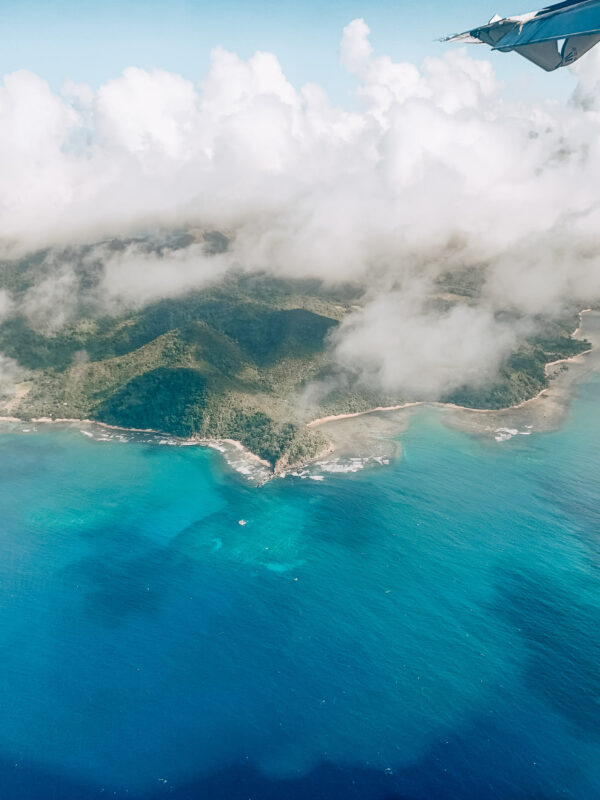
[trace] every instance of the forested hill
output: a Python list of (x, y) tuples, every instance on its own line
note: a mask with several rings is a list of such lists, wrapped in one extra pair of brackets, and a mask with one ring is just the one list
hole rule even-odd
[[(20, 417), (87, 418), (125, 427), (150, 428), (185, 437), (234, 438), (274, 466), (300, 462), (313, 457), (327, 445), (320, 432), (306, 428), (306, 422), (318, 415), (362, 410), (403, 401), (402, 396), (390, 396), (359, 383), (351, 376), (340, 376), (328, 355), (328, 337), (344, 317), (360, 305), (361, 292), (355, 287), (324, 289), (318, 282), (277, 280), (263, 276), (229, 275), (218, 287), (152, 303), (138, 310), (101, 316), (84, 302), (65, 324), (44, 327), (31, 321), (20, 301), (37, 279), (44, 259), (32, 257), (22, 261), (0, 264), (0, 287), (10, 290), (14, 309), (0, 325), (0, 353), (18, 362), (20, 369), (16, 394), (7, 389), (0, 412)], [(511, 405), (534, 395), (546, 385), (545, 363), (581, 352), (587, 345), (569, 336), (576, 325), (576, 313), (562, 320), (546, 323), (543, 334), (526, 341), (506, 362), (497, 383), (483, 390), (462, 389), (443, 399), (474, 407), (495, 408)], [(451, 290), (456, 298), (476, 291), (476, 282), (470, 274)], [(329, 388), (312, 399), (304, 390), (316, 381)], [(84, 279), (93, 280), (93, 269)]]

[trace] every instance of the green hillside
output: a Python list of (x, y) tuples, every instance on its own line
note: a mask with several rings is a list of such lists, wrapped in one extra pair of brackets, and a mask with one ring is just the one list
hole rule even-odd
[(549, 385), (545, 367), (548, 363), (576, 355), (590, 348), (589, 342), (571, 338), (571, 333), (577, 326), (577, 314), (557, 321), (544, 323), (542, 334), (529, 338), (516, 352), (512, 353), (500, 371), (497, 381), (490, 386), (478, 389), (465, 386), (445, 396), (442, 400), (473, 408), (500, 409), (515, 405), (534, 396)]
[[(117, 316), (99, 315), (87, 299), (97, 286), (99, 266), (93, 260), (82, 267), (77, 286), (79, 313), (68, 323), (53, 329), (36, 327), (19, 310), (19, 299), (46, 277), (47, 259), (39, 254), (0, 264), (0, 287), (10, 291), (17, 311), (0, 324), (0, 352), (16, 360), (25, 371), (17, 400), (8, 400), (3, 412), (26, 418), (88, 418), (125, 427), (150, 428), (174, 435), (236, 439), (274, 466), (310, 460), (327, 444), (320, 433), (305, 426), (315, 416), (364, 410), (403, 401), (400, 395), (388, 395), (348, 374), (341, 377), (328, 357), (327, 340), (344, 316), (360, 305), (360, 288), (346, 285), (329, 291), (316, 281), (285, 281), (261, 275), (228, 274), (218, 286), (176, 299), (166, 299)], [(578, 317), (574, 314), (558, 321), (542, 323), (542, 333), (523, 342), (505, 363), (495, 384), (483, 388), (463, 387), (442, 399), (476, 408), (501, 408), (530, 398), (547, 385), (545, 363), (579, 353), (589, 345), (569, 337)], [(472, 302), (479, 290), (482, 274), (477, 270), (458, 273), (441, 279), (432, 303)], [(330, 386), (328, 393), (307, 400), (306, 387), (314, 381)], [(169, 247), (186, 247), (185, 236), (174, 237)], [(216, 253), (225, 245), (218, 237), (209, 243)], [(120, 248), (124, 244), (112, 242), (109, 247)]]

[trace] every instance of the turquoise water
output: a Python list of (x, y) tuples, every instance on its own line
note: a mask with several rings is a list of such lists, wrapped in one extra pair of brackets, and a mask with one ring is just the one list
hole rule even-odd
[(566, 425), (555, 433), (516, 437), (500, 444), (445, 428), (441, 411), (420, 411), (403, 437), (404, 457), (393, 465), (315, 481), (289, 478), (255, 489), (230, 472), (218, 454), (201, 448), (93, 441), (76, 431), (51, 427), (0, 436), (0, 645), (0, 798), (76, 800), (99, 797), (236, 799), (293, 798), (429, 800), (433, 798), (594, 798), (600, 796), (600, 377), (581, 385)]

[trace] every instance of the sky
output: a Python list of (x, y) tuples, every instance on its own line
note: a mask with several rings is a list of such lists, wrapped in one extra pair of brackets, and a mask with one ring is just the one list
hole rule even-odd
[[(55, 0), (22, 0), (18, 3), (0, 0), (0, 22), (4, 33), (0, 59), (1, 75), (19, 69), (33, 70), (58, 90), (67, 79), (90, 84), (94, 88), (119, 75), (127, 66), (156, 67), (175, 72), (191, 80), (199, 80), (207, 70), (211, 50), (218, 45), (246, 59), (258, 50), (276, 53), (288, 80), (297, 87), (312, 81), (324, 87), (335, 102), (345, 107), (352, 103), (353, 82), (339, 64), (338, 46), (342, 30), (353, 18), (363, 17), (370, 27), (373, 49), (388, 54), (393, 60), (419, 63), (428, 56), (439, 57), (449, 48), (457, 47), (438, 42), (439, 37), (474, 27), (488, 20), (495, 12), (505, 16), (535, 9), (528, 0), (413, 0), (304, 0), (298, 3), (291, 0), (222, 0), (218, 2), (202, 0), (103, 0)], [(572, 77), (564, 70), (550, 76), (521, 59), (491, 52), (485, 46), (472, 46), (471, 57), (489, 59), (506, 85), (521, 98), (566, 97), (575, 85)]]

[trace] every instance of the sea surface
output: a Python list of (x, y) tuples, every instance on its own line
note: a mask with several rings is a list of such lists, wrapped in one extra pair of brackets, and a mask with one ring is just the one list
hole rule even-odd
[(240, 800), (439, 800), (503, 798), (595, 800), (600, 791), (600, 376), (579, 385), (565, 426), (551, 433), (482, 438), (445, 427), (442, 410), (420, 409), (402, 436), (402, 458), (346, 474), (324, 472), (320, 481), (291, 476), (257, 488), (229, 468), (220, 453), (204, 448), (85, 435), (75, 428), (7, 426), (0, 438), (0, 789), (1, 800), (87, 800), (93, 798)]

